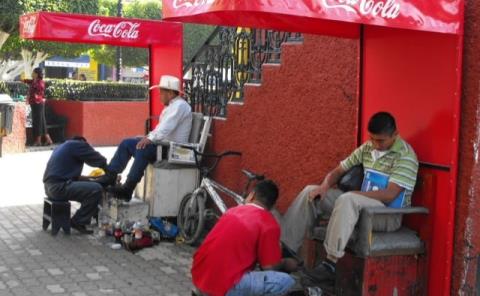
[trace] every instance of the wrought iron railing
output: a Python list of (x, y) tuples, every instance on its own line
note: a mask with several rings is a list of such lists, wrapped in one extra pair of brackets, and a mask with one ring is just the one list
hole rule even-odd
[(269, 30), (223, 27), (217, 27), (192, 59), (184, 66), (184, 87), (187, 98), (195, 112), (201, 112), (207, 115), (225, 117), (227, 102), (242, 102), (244, 94), (243, 90), (246, 83), (261, 83), (261, 66), (266, 63), (279, 63), (281, 54), (281, 44), (287, 41), (303, 41), (303, 35), (295, 33), (280, 32)]

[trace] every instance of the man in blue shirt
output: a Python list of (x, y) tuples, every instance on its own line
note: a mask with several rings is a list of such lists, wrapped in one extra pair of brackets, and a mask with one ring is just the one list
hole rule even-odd
[(92, 216), (96, 214), (98, 210), (98, 206), (103, 194), (103, 189), (101, 185), (95, 182), (88, 181), (88, 179), (81, 176), (82, 169), (85, 163), (93, 167), (105, 168), (107, 163), (106, 158), (92, 148), (83, 137), (74, 137), (56, 148), (53, 152), (47, 164), (43, 179), (46, 194), (51, 199), (55, 200), (68, 201), (73, 200), (81, 203), (81, 207), (79, 208), (71, 219), (71, 227), (83, 234), (90, 234), (94, 232), (85, 227), (90, 224)]

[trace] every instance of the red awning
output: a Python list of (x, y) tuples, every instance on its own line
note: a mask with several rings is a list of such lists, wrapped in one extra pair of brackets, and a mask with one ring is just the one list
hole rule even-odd
[(247, 0), (163, 0), (163, 12), (165, 20), (229, 26), (236, 26), (258, 28), (268, 28), (288, 31), (354, 37), (358, 31), (358, 24), (364, 24), (433, 32), (456, 34), (463, 34), (463, 12), (464, 0), (443, 0), (439, 1), (427, 0)]
[(120, 46), (141, 47), (148, 47), (153, 44), (160, 45), (182, 46), (182, 33), (181, 24), (170, 22), (155, 21), (139, 19), (130, 19), (111, 17), (104, 17), (74, 14), (43, 12), (39, 12), (20, 16), (20, 37), (27, 39), (102, 44), (107, 44)]

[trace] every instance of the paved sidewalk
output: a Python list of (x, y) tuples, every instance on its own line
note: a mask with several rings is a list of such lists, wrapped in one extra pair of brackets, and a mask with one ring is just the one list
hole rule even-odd
[[(0, 161), (0, 295), (73, 295), (77, 296), (88, 295), (148, 295), (181, 296), (189, 295), (191, 285), (190, 268), (193, 249), (183, 245), (178, 246), (169, 242), (161, 242), (157, 247), (144, 249), (135, 254), (122, 250), (111, 250), (110, 244), (91, 235), (87, 236), (79, 235), (74, 229), (69, 237), (61, 231), (55, 238), (41, 229), (43, 190), (41, 179), (46, 162), (51, 152), (47, 151), (3, 156)], [(113, 148), (101, 148), (103, 155), (113, 154)]]

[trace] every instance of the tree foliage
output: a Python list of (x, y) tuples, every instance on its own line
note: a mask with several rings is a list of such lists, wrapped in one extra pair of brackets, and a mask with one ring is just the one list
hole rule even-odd
[[(215, 27), (206, 25), (184, 24), (184, 48), (183, 53), (184, 57), (184, 61), (189, 61), (194, 55), (213, 31)], [(149, 1), (135, 1), (130, 4), (124, 6), (123, 13), (123, 17), (159, 20), (162, 18), (161, 11), (161, 0), (151, 0)], [(132, 67), (148, 65), (148, 50), (140, 48), (122, 47), (123, 65)], [(98, 46), (90, 52), (93, 58), (101, 63), (111, 66), (115, 66), (115, 47), (103, 45), (105, 46)], [(107, 16), (115, 16), (117, 12), (117, 6), (118, 0), (100, 0), (100, 14)]]
[(16, 59), (20, 58), (20, 51), (24, 49), (34, 52), (42, 52), (51, 55), (60, 55), (68, 57), (74, 57), (87, 50), (89, 46), (77, 44), (36, 41), (25, 40), (20, 38), (18, 32), (19, 22), (19, 18), (21, 14), (39, 11), (52, 11), (91, 14), (98, 14), (98, 0), (35, 0), (0, 0), (0, 30), (11, 34), (0, 51), (0, 57), (4, 59)]
[[(157, 20), (161, 20), (161, 0), (139, 1), (138, 0), (123, 6), (123, 17), (128, 18), (133, 18)], [(143, 66), (148, 64), (148, 49), (142, 48), (122, 47), (122, 66), (133, 67)], [(90, 52), (92, 57), (99, 62), (110, 66), (114, 66), (116, 61), (116, 49), (112, 46), (103, 45), (101, 46), (95, 46)], [(117, 12), (117, 6), (118, 0), (100, 0), (100, 13), (105, 16), (116, 16)]]

